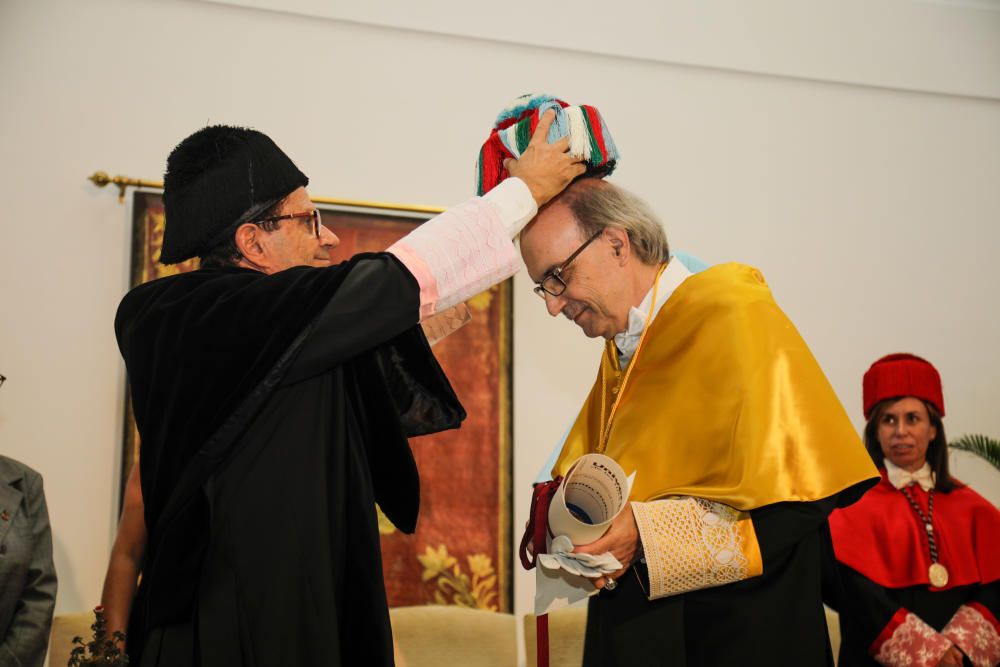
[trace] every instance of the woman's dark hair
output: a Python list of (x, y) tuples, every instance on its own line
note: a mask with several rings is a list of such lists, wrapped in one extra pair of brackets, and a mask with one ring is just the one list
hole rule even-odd
[[(243, 257), (235, 242), (235, 231), (246, 222), (237, 221), (225, 231), (223, 240), (218, 243), (200, 256), (200, 268), (218, 268), (236, 265)], [(282, 199), (259, 214), (259, 219), (277, 215), (285, 199)], [(282, 221), (263, 221), (253, 223), (265, 231), (274, 231), (280, 227)]]
[[(935, 478), (935, 490), (947, 493), (954, 489), (957, 485), (956, 481), (951, 476), (949, 471), (947, 442), (944, 427), (940, 414), (933, 404), (919, 398), (924, 405), (929, 416), (930, 422), (936, 429), (936, 437), (930, 441), (926, 454), (926, 461), (930, 466)], [(893, 397), (880, 402), (874, 407), (871, 417), (864, 428), (864, 440), (865, 446), (870, 456), (877, 467), (884, 467), (884, 457), (878, 436), (879, 424), (885, 411), (892, 405), (906, 397)]]

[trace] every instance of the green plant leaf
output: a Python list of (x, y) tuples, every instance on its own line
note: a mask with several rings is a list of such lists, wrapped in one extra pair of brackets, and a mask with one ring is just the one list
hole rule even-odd
[(980, 457), (1000, 471), (1000, 441), (981, 434), (972, 434), (970, 435), (964, 435), (957, 439), (949, 443), (949, 447), (961, 451), (967, 451)]

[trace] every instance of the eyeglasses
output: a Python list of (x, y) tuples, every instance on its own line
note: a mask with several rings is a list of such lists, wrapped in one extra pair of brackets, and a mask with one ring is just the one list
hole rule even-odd
[(547, 294), (558, 297), (566, 290), (567, 284), (562, 275), (567, 268), (580, 253), (603, 233), (603, 229), (598, 231), (586, 241), (563, 262), (558, 266), (545, 273), (542, 278), (532, 290), (541, 298), (545, 299)]
[(315, 209), (299, 213), (294, 213), (268, 217), (251, 221), (254, 224), (258, 225), (277, 222), (288, 219), (308, 219), (311, 223), (314, 235), (319, 239), (321, 235), (322, 221), (319, 209)]

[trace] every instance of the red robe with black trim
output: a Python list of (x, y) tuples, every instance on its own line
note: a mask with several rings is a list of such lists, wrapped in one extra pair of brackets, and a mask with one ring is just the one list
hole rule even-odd
[[(835, 562), (829, 564), (832, 574), (828, 579), (828, 604), (840, 611), (842, 639), (839, 665), (878, 665), (873, 657), (905, 622), (908, 614), (914, 615), (938, 633), (953, 634), (949, 627), (962, 607), (973, 610), (983, 622), (970, 639), (988, 643), (1000, 638), (1000, 511), (973, 490), (961, 483), (949, 493), (935, 491), (932, 520), (939, 562), (949, 571), (949, 581), (941, 588), (931, 586), (928, 571), (931, 564), (928, 532), (902, 491), (892, 487), (883, 468), (881, 481), (852, 506), (832, 512), (829, 521)], [(927, 516), (929, 493), (914, 483), (907, 490)]]

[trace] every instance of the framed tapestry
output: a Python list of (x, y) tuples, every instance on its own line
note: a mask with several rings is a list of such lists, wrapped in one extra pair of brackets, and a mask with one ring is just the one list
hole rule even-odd
[[(429, 604), (449, 604), (512, 612), (511, 501), (512, 450), (511, 443), (511, 280), (469, 299), (472, 321), (434, 346), (434, 351), (469, 415), (460, 429), (410, 440), (421, 478), (421, 511), (415, 535), (401, 534), (379, 511), (379, 528), (386, 588), (390, 606)], [(341, 240), (330, 256), (336, 263), (360, 252), (383, 250), (430, 216), (426, 210), (399, 206), (388, 212), (370, 207), (335, 205), (316, 200), (326, 224)], [(133, 201), (132, 285), (198, 267), (196, 260), (170, 267), (158, 263), (164, 225), (163, 201), (159, 192), (135, 191)], [(127, 397), (121, 489), (138, 454), (138, 436)]]

